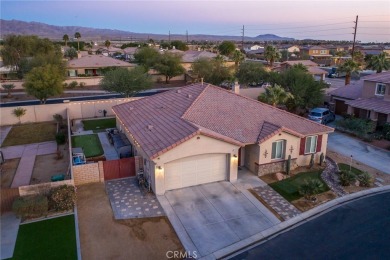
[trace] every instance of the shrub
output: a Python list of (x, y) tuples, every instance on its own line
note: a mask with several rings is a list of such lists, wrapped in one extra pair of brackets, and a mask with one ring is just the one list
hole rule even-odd
[(382, 130), (383, 136), (385, 139), (390, 141), (390, 123), (386, 123), (385, 125), (384, 123)]
[(313, 201), (316, 199), (314, 195), (318, 193), (321, 189), (323, 185), (321, 181), (317, 179), (312, 179), (308, 180), (304, 180), (306, 181), (301, 185), (299, 189), (299, 193), (303, 196), (308, 200)]
[(66, 136), (63, 132), (59, 131), (61, 132), (58, 132), (55, 136), (56, 141), (58, 145), (64, 144), (66, 140)]
[(53, 209), (57, 211), (63, 211), (72, 210), (75, 204), (76, 199), (76, 195), (74, 186), (63, 185), (52, 189), (49, 196), (49, 205), (50, 209)]
[(342, 186), (349, 186), (354, 182), (356, 181), (356, 175), (349, 171), (341, 171), (340, 174), (340, 182)]
[(80, 82), (79, 85), (80, 88), (82, 88), (86, 86), (86, 83), (84, 82)]
[(337, 127), (349, 131), (353, 133), (360, 138), (368, 137), (367, 136), (368, 133), (373, 131), (374, 129), (374, 125), (372, 121), (367, 119), (356, 118), (350, 117), (352, 118), (348, 118), (336, 122)]
[(48, 198), (42, 195), (33, 195), (31, 196), (19, 197), (13, 202), (12, 209), (15, 214), (19, 217), (26, 218), (30, 218), (39, 217), (47, 215), (48, 209)]
[(72, 82), (68, 84), (68, 88), (71, 88), (72, 89), (77, 87), (78, 86), (78, 82), (76, 81), (72, 81)]
[(358, 176), (359, 184), (362, 187), (370, 187), (372, 182), (372, 178), (370, 174), (366, 172), (364, 172)]

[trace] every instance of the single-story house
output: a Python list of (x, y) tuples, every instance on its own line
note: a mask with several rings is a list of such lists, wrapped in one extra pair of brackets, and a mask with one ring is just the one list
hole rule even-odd
[(334, 105), (334, 110), (336, 114), (352, 114), (358, 117), (372, 120), (377, 126), (381, 126), (386, 123), (390, 123), (390, 71), (386, 72), (378, 73), (363, 77), (358, 81), (337, 89), (329, 93), (331, 97), (332, 105)]
[(312, 156), (317, 163), (321, 154), (326, 155), (328, 135), (333, 129), (252, 99), (241, 96), (233, 92), (208, 84), (198, 83), (184, 87), (130, 102), (114, 106), (113, 110), (116, 116), (118, 129), (126, 134), (134, 147), (135, 155), (143, 156), (143, 169), (150, 180), (152, 188), (156, 194), (161, 195), (166, 191), (190, 186), (223, 180), (234, 181), (239, 177), (238, 166), (244, 166), (258, 176), (285, 170), (287, 160), (291, 155), (291, 168), (308, 165)]
[(120, 67), (129, 69), (135, 67), (136, 65), (116, 59), (102, 55), (87, 55), (77, 59), (69, 60), (67, 63), (67, 73), (69, 77), (76, 77), (80, 75), (80, 74), (84, 75), (93, 76), (99, 76), (102, 74), (101, 70), (105, 68), (114, 67)]
[(301, 64), (307, 68), (309, 74), (313, 75), (313, 77), (317, 76), (322, 80), (324, 80), (326, 75), (328, 74), (328, 72), (320, 68), (317, 63), (314, 62), (309, 60), (296, 60), (292, 61), (286, 61), (281, 63), (280, 66), (282, 71), (292, 67), (295, 65)]

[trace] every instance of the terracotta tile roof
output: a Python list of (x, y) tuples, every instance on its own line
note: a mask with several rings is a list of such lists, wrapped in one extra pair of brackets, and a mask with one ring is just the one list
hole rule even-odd
[(317, 75), (328, 74), (328, 72), (318, 67), (314, 67), (310, 66), (311, 67), (307, 67), (309, 73), (313, 75)]
[(234, 93), (212, 85), (198, 83), (177, 90), (173, 90), (127, 103), (114, 106), (113, 109), (120, 121), (124, 124), (135, 140), (150, 157), (154, 158), (192, 137), (197, 134), (201, 134), (239, 145), (261, 142), (283, 130), (299, 136), (332, 132), (333, 129), (316, 123), (295, 115), (260, 102), (238, 95)]
[(363, 88), (363, 80), (358, 80), (360, 81), (352, 82), (352, 83), (342, 87), (338, 88), (334, 90), (329, 93), (332, 96), (339, 97), (347, 99), (356, 99), (360, 97), (361, 97)]
[(386, 71), (388, 72), (384, 72), (368, 75), (362, 78), (363, 80), (376, 82), (380, 83), (384, 83), (389, 84), (390, 82), (390, 71)]
[(292, 66), (294, 65), (301, 64), (305, 66), (311, 66), (318, 67), (318, 64), (310, 60), (297, 60), (293, 61), (288, 61), (280, 63), (283, 64), (281, 65), (286, 64)]
[(67, 64), (67, 68), (94, 68), (113, 67), (134, 67), (134, 64), (133, 64), (109, 57), (107, 57), (103, 55), (87, 55), (89, 56), (85, 56), (78, 59), (69, 60)]
[(386, 101), (382, 98), (378, 98), (372, 97), (374, 98), (360, 99), (359, 99), (348, 101), (345, 103), (354, 107), (368, 110), (372, 110), (376, 112), (387, 114), (390, 114), (390, 101)]
[(200, 58), (206, 58), (211, 59), (217, 57), (217, 54), (211, 52), (205, 51), (185, 51), (182, 57), (182, 62), (185, 62), (190, 63), (194, 62)]

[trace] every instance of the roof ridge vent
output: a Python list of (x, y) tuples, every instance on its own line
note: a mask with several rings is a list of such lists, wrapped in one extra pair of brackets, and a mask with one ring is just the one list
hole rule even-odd
[(192, 94), (187, 94), (187, 98), (192, 98)]
[(176, 93), (181, 93), (181, 91), (182, 90), (178, 89), (177, 88)]
[(149, 124), (147, 127), (149, 131), (150, 129), (150, 131), (154, 128), (153, 125)]

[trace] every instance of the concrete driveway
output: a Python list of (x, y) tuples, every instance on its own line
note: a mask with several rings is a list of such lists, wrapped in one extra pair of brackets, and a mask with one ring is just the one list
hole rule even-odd
[(353, 156), (353, 160), (355, 160), (379, 170), (385, 173), (390, 174), (390, 169), (389, 165), (390, 157), (390, 152), (375, 147), (344, 134), (338, 132), (334, 132), (329, 135), (328, 142), (328, 149), (346, 156)]
[[(167, 201), (164, 201), (164, 197), (159, 199), (164, 209), (187, 250), (190, 249), (197, 251), (198, 256), (206, 256), (220, 249), (267, 229), (276, 224), (279, 221), (263, 207), (259, 201), (250, 199), (228, 182), (223, 181), (175, 190), (166, 192), (165, 197)], [(181, 239), (186, 236), (189, 243), (193, 242), (193, 246), (186, 246), (186, 239)]]

